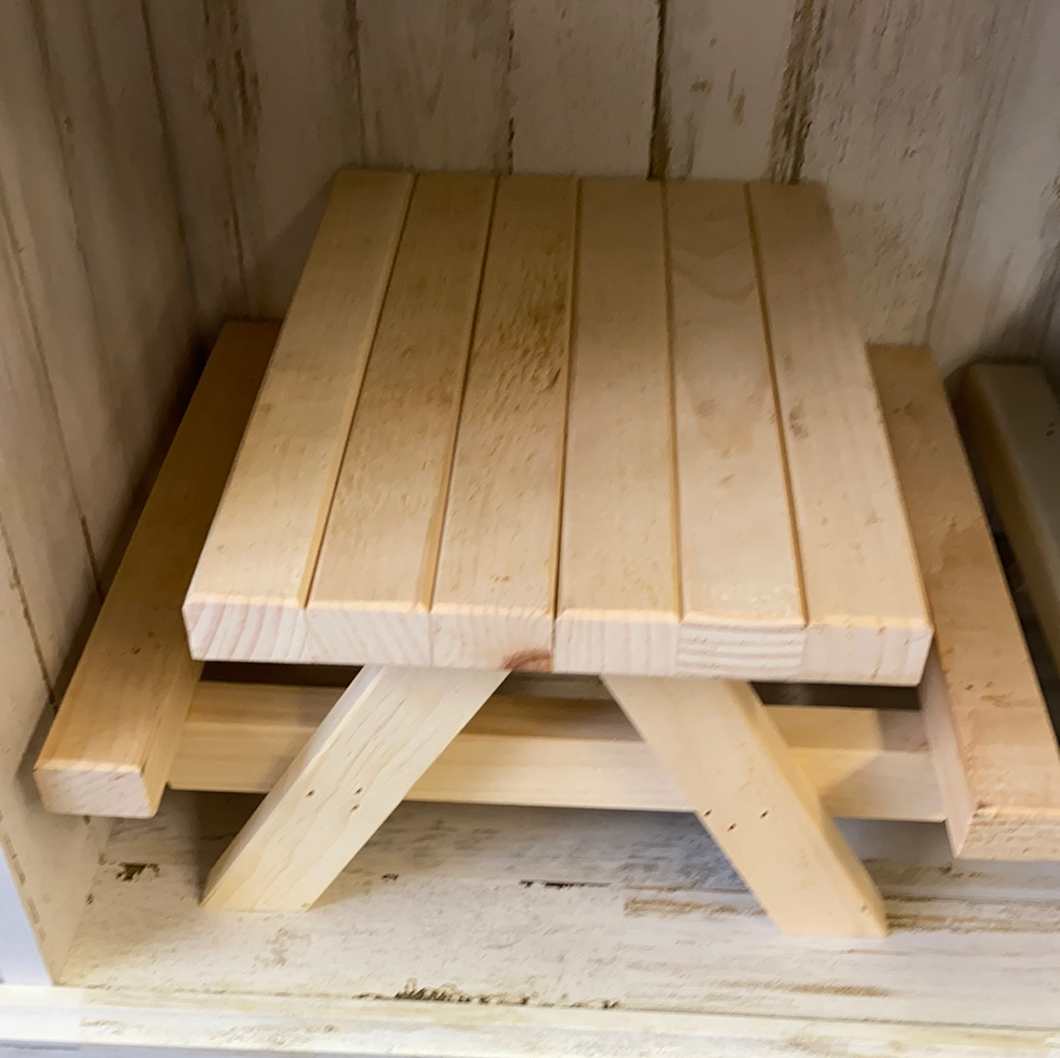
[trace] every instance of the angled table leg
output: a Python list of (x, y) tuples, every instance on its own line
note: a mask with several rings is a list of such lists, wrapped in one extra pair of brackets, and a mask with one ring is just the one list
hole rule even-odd
[(495, 671), (420, 669), (372, 666), (362, 670), (211, 871), (202, 901), (207, 908), (236, 910), (301, 909), (311, 906), (399, 803), (410, 788), (494, 691), (507, 673)]
[(792, 758), (787, 745), (749, 684), (722, 680), (604, 677), (605, 684), (697, 811), (697, 815), (779, 928), (791, 934), (876, 937), (887, 934), (883, 901), (867, 873), (823, 809), (816, 791)]

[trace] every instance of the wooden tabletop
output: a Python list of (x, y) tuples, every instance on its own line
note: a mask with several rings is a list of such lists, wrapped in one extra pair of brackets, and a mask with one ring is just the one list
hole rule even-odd
[(527, 669), (636, 675), (912, 684), (921, 676), (932, 632), (877, 397), (823, 193), (816, 187), (709, 183), (350, 171), (339, 174), (183, 608), (192, 654), (204, 659)]

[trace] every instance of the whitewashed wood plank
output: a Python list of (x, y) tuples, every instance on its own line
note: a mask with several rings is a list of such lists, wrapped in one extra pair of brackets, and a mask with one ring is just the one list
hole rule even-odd
[(48, 681), (54, 689), (78, 627), (85, 613), (99, 604), (89, 550), (49, 379), (41, 362), (37, 336), (27, 313), (27, 297), (19, 272), (17, 249), (8, 229), (0, 230), (0, 510), (5, 520), (7, 545), (18, 568), (26, 605), (32, 617), (37, 645)]
[(147, 0), (146, 8), (158, 69), (164, 118), (169, 129), (200, 316), (211, 338), (225, 315), (284, 316), (324, 207), (327, 185), (336, 170), (362, 161), (355, 8), (344, 0), (240, 0), (218, 5), (173, 4), (165, 0)]
[(618, 5), (609, 0), (511, 0), (511, 53), (510, 84), (511, 160), (513, 171), (564, 174), (646, 176), (648, 172), (658, 35), (658, 0), (632, 0)]
[(1017, 54), (1002, 99), (993, 101), (997, 113), (982, 136), (954, 228), (946, 264), (932, 314), (928, 339), (944, 371), (952, 370), (979, 353), (1020, 358), (1045, 356), (1054, 368), (1059, 365), (1056, 306), (1060, 300), (1060, 214), (1057, 210), (1057, 193), (1060, 176), (1060, 130), (1053, 119), (1053, 102), (1060, 93), (1060, 66), (1055, 59), (1060, 42), (1060, 6), (1047, 0), (1033, 0), (1024, 6), (1027, 14), (1015, 43), (999, 42)]
[[(938, 1020), (944, 1010), (947, 1025), (1060, 1033), (1053, 978), (1059, 970), (1056, 867), (953, 863), (942, 826), (867, 824), (845, 829), (856, 852), (864, 856), (890, 902), (895, 930), (886, 942), (782, 938), (756, 909), (692, 816), (411, 804), (400, 807), (311, 914), (218, 915), (198, 908), (199, 859), (230, 834), (215, 803), (207, 846), (200, 846), (202, 800), (174, 798), (163, 816), (149, 824), (126, 824), (109, 854), (63, 981), (72, 986), (172, 995), (188, 988), (219, 992), (236, 980), (248, 991), (304, 997), (484, 998), (481, 1004), (433, 1002), (423, 1012), (432, 1024), (453, 1010), (519, 1004), (524, 1017), (618, 1004), (600, 1015), (638, 1020), (648, 1010), (794, 1020), (797, 1055), (820, 1019), (845, 1018), (844, 1041), (861, 1040), (856, 1026), (896, 1018), (939, 1046), (952, 1038)], [(687, 1054), (679, 1043), (663, 1055)]]
[(827, 185), (863, 328), (872, 341), (919, 342), (926, 337), (933, 299), (949, 248), (954, 219), (965, 198), (970, 165), (998, 119), (999, 105), (1014, 66), (1020, 59), (1021, 28), (1028, 4), (998, 4), (993, 0), (904, 0), (900, 3), (864, 4), (857, 0), (804, 4), (821, 26), (805, 76), (816, 88), (802, 112), (792, 116), (793, 138), (779, 151), (774, 176), (817, 180)]
[(664, 20), (663, 69), (653, 164), (655, 174), (679, 178), (761, 179), (767, 174), (771, 155), (775, 117), (779, 108), (794, 18), (806, 18), (803, 4), (788, 0), (666, 0)]
[[(72, 8), (58, 0), (43, 0), (39, 8), (41, 42), (62, 145), (65, 174), (77, 220), (78, 246), (92, 294), (94, 317), (82, 321), (75, 349), (97, 342), (97, 381), (84, 392), (66, 395), (60, 409), (83, 506), (97, 510), (98, 526), (89, 525), (98, 559), (112, 569), (117, 532), (183, 385), (194, 342), (193, 305), (176, 197), (159, 111), (151, 59), (142, 13), (121, 0), (93, 0)], [(95, 466), (80, 468), (85, 456), (77, 451), (75, 404), (87, 409), (97, 396), (115, 418), (121, 438), (107, 438), (111, 463), (124, 444), (127, 467), (117, 482), (98, 477)], [(78, 358), (69, 346), (50, 355), (62, 361), (51, 368), (58, 395), (82, 380), (65, 381), (66, 363)], [(41, 283), (51, 289), (50, 268)]]
[[(16, 272), (23, 284), (21, 298), (27, 323), (26, 338), (48, 372), (71, 466), (71, 475), (95, 560), (104, 557), (118, 518), (124, 513), (132, 465), (124, 428), (128, 415), (119, 402), (114, 353), (102, 345), (89, 274), (86, 268), (57, 126), (62, 116), (54, 114), (40, 29), (29, 4), (15, 3), (6, 10), (5, 32), (0, 36), (0, 151), (4, 159), (0, 180), (8, 233), (18, 247)], [(84, 187), (81, 194), (105, 193), (106, 187)]]
[(50, 984), (61, 970), (96, 870), (98, 852), (84, 819), (56, 817), (44, 811), (33, 784), (29, 766), (50, 718), (49, 695), (24, 611), (24, 599), (19, 591), (17, 573), (10, 560), (4, 522), (0, 519), (0, 824), (0, 872), (11, 882), (0, 887), (0, 977), (8, 984)]
[(366, 162), (371, 165), (400, 168), (498, 171), (508, 169), (507, 77), (508, 73), (508, 14), (506, 5), (492, 0), (357, 0), (358, 48)]

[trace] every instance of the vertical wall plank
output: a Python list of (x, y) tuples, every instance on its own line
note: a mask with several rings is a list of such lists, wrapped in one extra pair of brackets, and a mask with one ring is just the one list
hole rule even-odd
[(326, 188), (336, 169), (361, 161), (361, 128), (356, 47), (356, 20), (348, 0), (230, 0), (209, 4), (173, 3), (168, 0), (146, 0), (151, 41), (156, 59), (165, 120), (170, 132), (200, 316), (210, 337), (225, 315), (281, 316), (285, 312), (323, 209)]
[[(92, 0), (72, 7), (59, 0), (39, 0), (38, 32), (62, 146), (64, 167), (77, 224), (81, 255), (93, 300), (93, 317), (80, 321), (81, 331), (98, 342), (101, 354), (95, 366), (99, 379), (94, 390), (72, 393), (71, 408), (89, 409), (98, 395), (120, 430), (111, 447), (125, 452), (123, 471), (115, 482), (101, 477), (95, 464), (77, 482), (84, 506), (101, 507), (110, 519), (96, 530), (92, 539), (99, 561), (109, 560), (117, 525), (128, 513), (133, 487), (138, 484), (185, 377), (194, 341), (191, 291), (176, 199), (162, 130), (142, 11), (122, 0)], [(62, 362), (51, 369), (55, 381), (66, 377), (67, 366), (82, 360), (80, 332), (72, 345), (47, 352)], [(51, 271), (42, 279), (42, 296), (49, 309), (64, 311)], [(72, 462), (77, 456), (77, 437), (68, 436)], [(69, 420), (65, 404), (61, 409), (64, 431)]]
[(492, 0), (357, 0), (358, 34), (366, 161), (372, 165), (400, 168), (498, 171), (507, 168), (508, 134), (507, 96), (508, 24), (506, 4)]
[(659, 122), (654, 163), (657, 171), (675, 178), (700, 177), (753, 180), (763, 178), (768, 168), (776, 113), (784, 79), (793, 19), (803, 6), (796, 0), (667, 0)]
[(1018, 58), (1025, 4), (999, 4), (992, 0), (898, 0), (885, 4), (865, 4), (857, 0), (816, 1), (821, 10), (819, 65), (814, 73), (816, 92), (807, 122), (794, 116), (795, 142), (788, 146), (795, 170), (781, 174), (822, 181), (827, 187), (858, 302), (860, 321), (870, 338), (902, 343), (922, 341), (957, 212), (964, 198), (967, 178), (979, 144), (988, 140), (1010, 73)]
[(1060, 7), (1052, 0), (1033, 0), (1019, 47), (1019, 60), (999, 109), (994, 136), (984, 140), (971, 173), (963, 205), (956, 222), (948, 260), (928, 335), (936, 357), (947, 370), (978, 353), (1022, 357), (1044, 356), (1054, 367), (1060, 367), (1060, 337), (1056, 309), (1060, 293), (1060, 127), (1056, 120), (1056, 101), (1060, 96)]
[[(87, 534), (101, 558), (121, 510), (130, 465), (109, 355), (100, 342), (90, 284), (82, 254), (31, 4), (17, 0), (5, 8), (5, 28), (0, 37), (0, 190), (4, 216), (0, 231), (0, 301), (6, 306), (0, 324), (4, 342), (5, 379), (1, 387), (12, 406), (1, 414), (6, 458), (15, 461), (51, 470), (44, 482), (22, 474), (10, 496), (26, 493), (18, 512), (8, 510), (14, 544), (18, 550), (51, 663), (57, 663), (66, 647), (72, 619), (91, 592), (84, 575), (89, 566), (80, 521), (83, 512)], [(54, 550), (41, 573), (54, 583), (51, 591), (36, 591), (35, 537), (44, 554)], [(33, 407), (28, 434), (17, 433), (14, 425)], [(20, 536), (25, 517), (27, 539)]]
[(654, 102), (656, 61), (659, 44), (659, 0), (510, 0), (511, 34), (510, 104), (512, 171), (589, 175), (647, 175)]
[[(0, 978), (11, 984), (48, 984), (62, 966), (96, 869), (97, 851), (88, 826), (79, 818), (53, 816), (44, 811), (32, 780), (31, 765), (36, 755), (38, 722), (48, 706), (48, 690), (37, 660), (6, 541), (6, 522), (0, 520), (0, 797)], [(5, 405), (0, 419), (7, 418)]]

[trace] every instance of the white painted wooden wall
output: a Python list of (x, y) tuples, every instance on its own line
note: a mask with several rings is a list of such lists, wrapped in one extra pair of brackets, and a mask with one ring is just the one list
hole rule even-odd
[(0, 7), (0, 869), (0, 975), (11, 981), (43, 980), (63, 959), (94, 871), (98, 836), (81, 821), (49, 817), (40, 809), (27, 773), (35, 739), (65, 681), (80, 630), (99, 604), (125, 520), (202, 342), (230, 315), (281, 315), (286, 308), (334, 169), (348, 165), (824, 181), (830, 191), (868, 336), (876, 341), (930, 342), (947, 370), (980, 353), (1048, 358), (1060, 347), (1055, 307), (1060, 286), (1060, 2), (1056, 0), (4, 0)]

